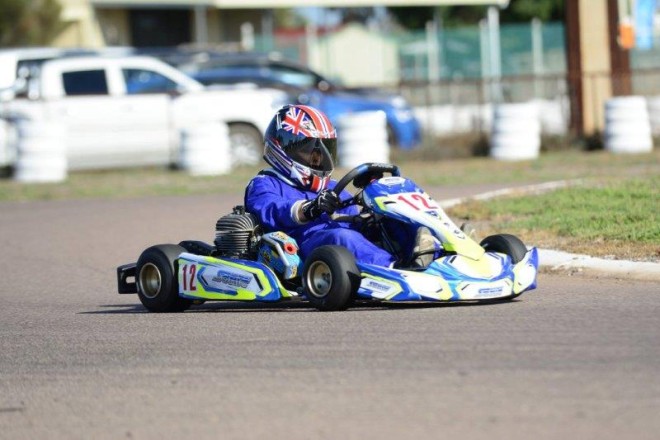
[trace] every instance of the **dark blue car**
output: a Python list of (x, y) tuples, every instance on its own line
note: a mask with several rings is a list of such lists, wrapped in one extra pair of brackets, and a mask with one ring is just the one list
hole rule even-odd
[(320, 109), (335, 123), (339, 116), (352, 112), (381, 110), (386, 114), (389, 134), (391, 143), (403, 149), (410, 149), (418, 146), (421, 141), (421, 128), (410, 107), (403, 97), (374, 88), (349, 89), (335, 85), (315, 72), (299, 64), (266, 54), (239, 53), (236, 54), (215, 55), (204, 61), (178, 65), (179, 68), (207, 86), (221, 84), (253, 83), (262, 87), (272, 87), (284, 89), (296, 97), (298, 103), (310, 105)]

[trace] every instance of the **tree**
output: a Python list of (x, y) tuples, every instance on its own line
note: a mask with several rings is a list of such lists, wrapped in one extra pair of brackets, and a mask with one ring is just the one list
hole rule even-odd
[[(500, 18), (502, 22), (527, 22), (534, 18), (538, 18), (544, 21), (562, 20), (564, 15), (564, 0), (511, 0), (509, 6), (500, 11)], [(474, 25), (486, 16), (487, 6), (446, 6), (437, 8), (437, 12), (443, 23), (447, 27), (466, 25)], [(436, 7), (391, 7), (387, 10), (394, 16), (401, 25), (409, 29), (422, 29), (427, 21), (433, 20)]]
[(393, 15), (397, 22), (406, 29), (424, 29), (426, 22), (433, 20), (434, 14), (434, 7), (414, 6), (408, 7), (388, 7), (389, 13)]
[(512, 0), (508, 8), (502, 11), (501, 18), (503, 22), (527, 22), (534, 18), (538, 18), (542, 21), (558, 21), (564, 19), (564, 0)]
[(354, 22), (359, 23), (366, 24), (369, 19), (373, 14), (374, 11), (372, 7), (357, 7), (353, 8), (331, 8), (331, 10), (338, 10), (342, 12), (342, 23), (350, 23)]
[(47, 45), (69, 25), (60, 19), (61, 7), (57, 0), (2, 0), (2, 11), (0, 15), (0, 47)]
[(294, 9), (286, 8), (278, 8), (273, 11), (275, 24), (277, 28), (300, 28), (306, 26), (307, 20), (301, 14), (296, 13)]

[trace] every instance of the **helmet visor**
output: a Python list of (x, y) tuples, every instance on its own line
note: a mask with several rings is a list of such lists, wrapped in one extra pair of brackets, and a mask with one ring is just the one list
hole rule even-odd
[(291, 143), (284, 149), (287, 155), (295, 161), (314, 170), (326, 172), (333, 171), (336, 158), (337, 146), (337, 138), (320, 138), (306, 137)]

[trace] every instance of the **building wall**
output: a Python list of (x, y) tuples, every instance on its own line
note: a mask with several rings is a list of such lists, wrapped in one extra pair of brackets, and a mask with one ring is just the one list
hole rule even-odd
[(104, 40), (105, 45), (110, 46), (131, 46), (130, 35), (130, 26), (129, 22), (128, 11), (124, 9), (97, 9), (96, 14)]
[(229, 9), (224, 10), (218, 10), (219, 24), (218, 22), (219, 40), (216, 42), (237, 42), (241, 41), (241, 25), (247, 22), (251, 23), (254, 29), (254, 32), (258, 34), (261, 33), (262, 26), (261, 20), (262, 12), (258, 10), (236, 9), (238, 10)]
[(324, 72), (331, 78), (338, 78), (345, 86), (364, 86), (390, 84), (396, 84), (399, 79), (399, 73), (398, 50), (396, 44), (383, 36), (369, 31), (365, 26), (355, 23), (346, 26), (339, 32), (311, 43), (309, 48), (308, 59), (311, 66), (317, 70)]
[(59, 36), (54, 40), (52, 45), (56, 47), (81, 47), (96, 48), (105, 46), (105, 44), (99, 23), (96, 17), (95, 11), (88, 0), (59, 0), (62, 10), (61, 18), (65, 21), (69, 22), (70, 26)]
[[(163, 2), (157, 5), (152, 2), (136, 0), (129, 7), (124, 5), (99, 2), (97, 6), (93, 6), (90, 0), (59, 0), (62, 7), (62, 19), (69, 22), (71, 26), (53, 41), (53, 46), (62, 47), (84, 47), (95, 48), (107, 46), (128, 46), (133, 44), (133, 39), (130, 32), (129, 9), (134, 8), (142, 8), (146, 6), (157, 9), (166, 10), (175, 8), (180, 9), (183, 2), (173, 5)], [(206, 42), (211, 45), (241, 42), (241, 25), (245, 22), (251, 22), (256, 33), (261, 32), (262, 24), (262, 11), (245, 9), (219, 9), (210, 6), (206, 11), (207, 24), (206, 29), (207, 35)], [(190, 39), (191, 44), (195, 42), (195, 24), (193, 21)], [(183, 4), (192, 11), (195, 6), (193, 2)]]

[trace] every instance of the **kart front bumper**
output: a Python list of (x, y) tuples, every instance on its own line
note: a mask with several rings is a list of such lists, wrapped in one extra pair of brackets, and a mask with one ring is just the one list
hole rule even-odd
[[(130, 263), (118, 267), (117, 270), (118, 294), (137, 294), (137, 286), (135, 281), (136, 269), (136, 263)], [(132, 281), (130, 280), (132, 277)]]

